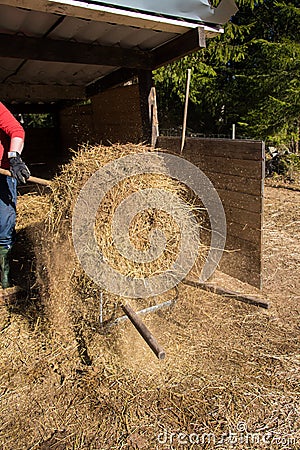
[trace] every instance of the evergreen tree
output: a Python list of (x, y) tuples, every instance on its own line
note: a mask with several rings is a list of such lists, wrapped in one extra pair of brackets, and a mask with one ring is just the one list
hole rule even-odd
[[(233, 123), (237, 123), (239, 135), (265, 140), (269, 142), (283, 142), (295, 146), (299, 139), (300, 99), (299, 72), (300, 58), (299, 19), (300, 9), (297, 0), (278, 1), (270, 0), (262, 0), (255, 3), (251, 0), (238, 0), (239, 11), (225, 27), (224, 34), (208, 41), (207, 48), (157, 71), (155, 75), (161, 110), (165, 110), (174, 125), (180, 124), (185, 87), (185, 74), (188, 67), (192, 68), (191, 96), (190, 111), (188, 125), (196, 131), (207, 134), (216, 133), (229, 134)], [(162, 124), (166, 123), (161, 116)]]

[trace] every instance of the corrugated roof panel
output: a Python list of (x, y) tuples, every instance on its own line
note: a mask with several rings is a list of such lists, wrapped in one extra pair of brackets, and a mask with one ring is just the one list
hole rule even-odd
[(168, 34), (154, 31), (146, 29), (141, 29), (137, 30), (132, 28), (132, 32), (122, 39), (120, 39), (120, 43), (121, 47), (132, 48), (136, 47), (146, 49), (153, 48), (145, 45), (145, 43), (151, 38), (155, 36), (156, 46), (163, 43), (167, 41), (172, 37), (177, 36), (168, 32)]
[(38, 36), (43, 36), (55, 23), (58, 20), (59, 16), (42, 13), (36, 11), (32, 11), (25, 19), (22, 25), (22, 32), (27, 35)]
[(11, 31), (14, 32), (22, 27), (22, 25), (28, 13), (28, 11), (26, 10), (22, 10), (17, 8), (13, 8), (8, 6), (1, 6), (0, 23), (0, 28), (1, 32)]
[(73, 39), (78, 40), (77, 37), (79, 34), (84, 35), (91, 24), (90, 20), (85, 19), (81, 19), (69, 17), (65, 17), (63, 20), (48, 36), (54, 39), (62, 39), (66, 40)]
[[(11, 76), (9, 81), (12, 83), (22, 83), (30, 81), (31, 84), (44, 84), (75, 85), (81, 86), (91, 82), (91, 81), (115, 70), (115, 67), (77, 64), (62, 63), (31, 61), (27, 61), (18, 72), (16, 75)], [(0, 59), (0, 64), (3, 62)]]
[[(100, 39), (98, 39), (98, 42), (104, 44), (102, 45), (120, 46), (128, 49), (128, 45), (126, 45), (127, 40), (131, 38), (130, 37), (134, 33), (136, 34), (136, 29), (132, 27), (127, 27), (118, 25), (114, 25), (113, 28), (112, 28), (102, 35)], [(137, 36), (135, 36), (134, 46), (136, 46), (138, 41)]]
[(156, 48), (158, 46), (177, 36), (177, 34), (173, 33), (169, 33), (158, 31), (146, 29), (139, 29), (132, 27), (124, 27), (116, 25), (115, 24), (115, 28), (101, 37), (101, 42), (105, 45), (119, 45), (124, 48), (139, 48), (144, 50)]
[(101, 22), (93, 22), (89, 20), (79, 19), (74, 18), (70, 17), (65, 17), (65, 19), (50, 33), (48, 37), (55, 39), (72, 39), (81, 42), (85, 43), (94, 42), (98, 40), (102, 35), (111, 30), (115, 25), (108, 24)]
[[(149, 29), (97, 21), (70, 16), (66, 16), (3, 5), (0, 5), (0, 29), (2, 33), (11, 34), (21, 34), (38, 37), (47, 35), (48, 38), (87, 43), (97, 43), (110, 46), (118, 46), (131, 49), (138, 48), (145, 50), (154, 48), (177, 36), (177, 34)], [(38, 61), (24, 61), (20, 59), (4, 58), (0, 57), (0, 80), (8, 79), (9, 83), (60, 84), (85, 85), (112, 72), (117, 67), (62, 63)]]
[(94, 22), (87, 20), (67, 17), (47, 36), (54, 39), (73, 40), (86, 43), (91, 42), (97, 42), (106, 45), (114, 46), (119, 45), (124, 48), (134, 48), (151, 49), (159, 45), (176, 36), (174, 33), (165, 33), (158, 31), (105, 23), (99, 22)]
[(145, 37), (145, 40), (141, 40), (140, 45), (139, 43), (139, 48), (143, 50), (152, 49), (154, 49), (162, 44), (168, 40), (172, 39), (172, 38), (176, 37), (176, 34), (172, 33), (163, 33), (159, 31), (158, 31), (151, 33), (151, 37), (149, 34), (149, 37)]
[[(79, 42), (88, 43), (97, 42), (103, 45), (119, 45), (125, 48), (140, 48), (145, 50), (154, 48), (169, 40), (177, 35), (174, 33), (167, 33), (143, 28), (139, 28), (119, 25), (102, 22), (94, 22), (90, 20), (71, 17), (66, 17), (46, 36), (51, 39), (74, 40)], [(29, 36), (44, 36), (57, 21), (59, 16), (55, 14), (50, 14), (16, 8), (1, 6), (0, 13), (0, 30), (4, 33), (17, 33)]]
[[(111, 4), (114, 2), (102, 2), (67, 0), (37, 0), (30, 2), (22, 1), (23, 8), (19, 8), (20, 0), (4, 0), (12, 6), (3, 5), (0, 0), (0, 33), (20, 35), (37, 38), (37, 40), (28, 40), (29, 46), (29, 51), (20, 52), (22, 44), (17, 49), (12, 45), (12, 52), (2, 52), (8, 57), (0, 57), (0, 83), (9, 85), (10, 91), (14, 96), (14, 84), (27, 86), (30, 93), (30, 85), (39, 85), (86, 86), (118, 69), (121, 59), (116, 61), (117, 66), (79, 64), (51, 62), (39, 60), (27, 60), (19, 59), (20, 55), (24, 54), (24, 58), (49, 58), (49, 51), (42, 55), (39, 38), (43, 36), (49, 39), (114, 46), (130, 49), (152, 50), (193, 28), (197, 27), (197, 23), (193, 23), (178, 19), (169, 19), (163, 16), (153, 16), (149, 13), (143, 14), (118, 9)], [(182, 5), (190, 0), (178, 0)], [(162, 6), (162, 2), (157, 2), (156, 7)], [(109, 3), (111, 8), (102, 6)], [(222, 0), (230, 3), (235, 0)], [(144, 4), (142, 0), (138, 4)]]
[(0, 15), (0, 27), (1, 33), (23, 33), (28, 36), (43, 36), (58, 19), (58, 15), (43, 13), (44, 12), (31, 11), (18, 8), (14, 8), (7, 6), (2, 5)]

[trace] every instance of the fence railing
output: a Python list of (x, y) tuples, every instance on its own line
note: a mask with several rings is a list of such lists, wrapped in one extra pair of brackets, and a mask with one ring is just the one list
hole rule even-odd
[[(230, 134), (218, 133), (220, 134), (202, 133), (198, 133), (191, 130), (186, 130), (186, 136), (188, 137), (205, 138), (211, 138), (228, 139), (232, 139), (232, 135)], [(159, 132), (161, 136), (172, 137), (170, 136), (178, 137), (182, 135), (182, 131), (181, 128), (170, 128), (166, 129), (160, 129)], [(253, 138), (242, 136), (237, 135), (236, 134), (235, 139), (249, 140), (253, 140)]]

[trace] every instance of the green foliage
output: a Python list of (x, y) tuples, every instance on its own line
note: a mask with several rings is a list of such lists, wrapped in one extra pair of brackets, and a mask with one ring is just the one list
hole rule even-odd
[(284, 172), (284, 173), (291, 172), (300, 171), (300, 156), (292, 153), (289, 154), (285, 155), (284, 155), (281, 160), (282, 162), (282, 168)]
[(46, 113), (31, 113), (29, 114), (22, 114), (23, 123), (25, 128), (51, 128), (55, 126), (54, 116), (52, 114)]
[(182, 107), (185, 95), (185, 82), (187, 69), (192, 68), (192, 76), (190, 92), (190, 111), (188, 125), (198, 132), (211, 133), (229, 133), (233, 122), (238, 124), (237, 131), (239, 135), (276, 142), (295, 143), (299, 138), (300, 100), (300, 83), (299, 79), (300, 59), (300, 10), (298, 1), (294, 0), (281, 1), (267, 0), (237, 0), (240, 10), (224, 28), (224, 34), (208, 40), (206, 48), (179, 61), (156, 71), (155, 78), (161, 110), (165, 110), (165, 117), (175, 126), (181, 123)]
[(299, 177), (300, 171), (300, 156), (292, 153), (288, 153), (284, 152), (277, 157), (275, 161), (271, 160), (272, 166), (272, 173), (269, 174), (269, 176), (277, 177), (278, 175), (283, 176), (285, 180), (289, 180), (290, 181), (295, 179)]

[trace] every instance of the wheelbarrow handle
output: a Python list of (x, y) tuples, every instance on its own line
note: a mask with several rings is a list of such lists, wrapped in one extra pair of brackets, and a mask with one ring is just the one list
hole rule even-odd
[[(44, 179), (32, 176), (30, 176), (27, 181), (34, 183), (35, 183), (46, 186), (50, 186), (52, 182), (49, 180)], [(8, 176), (12, 176), (11, 172), (8, 170), (1, 168), (0, 169), (0, 174)]]

